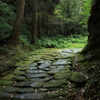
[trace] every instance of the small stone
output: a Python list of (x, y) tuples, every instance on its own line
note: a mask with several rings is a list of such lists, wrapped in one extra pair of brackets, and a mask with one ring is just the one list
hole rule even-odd
[(47, 92), (49, 90), (46, 88), (41, 88), (37, 90), (40, 92)]

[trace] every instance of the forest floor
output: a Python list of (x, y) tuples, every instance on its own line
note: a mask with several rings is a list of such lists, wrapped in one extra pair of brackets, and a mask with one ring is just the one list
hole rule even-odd
[(83, 69), (79, 68), (78, 64), (77, 63), (78, 52), (82, 51), (80, 50), (82, 49), (61, 49), (53, 50), (49, 49), (43, 51), (41, 51), (37, 53), (36, 52), (32, 52), (20, 62), (16, 63), (15, 67), (16, 67), (12, 72), (5, 76), (1, 78), (0, 83), (0, 100), (42, 100), (85, 100), (83, 97), (84, 91), (85, 93), (84, 87), (87, 81), (87, 77), (84, 73)]

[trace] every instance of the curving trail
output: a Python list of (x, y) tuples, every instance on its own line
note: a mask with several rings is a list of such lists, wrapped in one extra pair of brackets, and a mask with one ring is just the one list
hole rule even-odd
[[(84, 92), (84, 90), (81, 85), (83, 85), (80, 83), (83, 83), (86, 79), (86, 78), (81, 72), (73, 71), (73, 60), (77, 52), (81, 51), (81, 49), (60, 49), (62, 50), (44, 52), (37, 54), (32, 53), (26, 58), (22, 61), (16, 64), (17, 68), (14, 71), (14, 72), (4, 77), (0, 80), (0, 100), (85, 100), (83, 99), (82, 98), (82, 92)], [(80, 94), (78, 93), (80, 90)]]

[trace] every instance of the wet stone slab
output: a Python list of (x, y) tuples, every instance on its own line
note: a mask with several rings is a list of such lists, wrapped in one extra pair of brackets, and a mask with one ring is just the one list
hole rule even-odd
[(18, 88), (9, 86), (8, 86), (4, 88), (4, 91), (10, 93), (14, 93), (18, 91)]
[(38, 82), (46, 82), (52, 79), (51, 75), (50, 77), (42, 78), (38, 78), (30, 79), (31, 81)]
[(24, 76), (17, 76), (16, 75), (15, 80), (20, 81), (25, 81), (26, 79), (26, 77)]
[(49, 75), (45, 73), (41, 74), (28, 74), (26, 75), (28, 79), (37, 78), (42, 78), (50, 76)]
[(26, 72), (29, 74), (37, 74), (44, 73), (46, 71), (40, 70), (27, 70)]
[(7, 100), (8, 98), (8, 100), (14, 96), (12, 94), (4, 93), (0, 93), (0, 100)]
[(52, 62), (53, 61), (48, 60), (46, 61), (42, 64), (39, 66), (37, 67), (41, 69), (42, 69), (50, 66)]
[(69, 49), (73, 52), (71, 53), (77, 53), (81, 51), (83, 49), (81, 48), (77, 49)]
[(64, 80), (52, 80), (47, 83), (46, 83), (42, 86), (45, 88), (53, 88), (51, 87), (55, 88), (60, 86), (64, 84), (65, 84), (69, 83), (67, 81), (63, 79)]
[(43, 99), (45, 95), (46, 94), (40, 93), (27, 93), (23, 94), (17, 95), (11, 100), (43, 100)]
[(69, 61), (70, 60), (65, 59), (60, 59), (56, 61), (52, 64), (55, 65), (67, 65), (72, 63)]
[(32, 87), (37, 88), (41, 87), (44, 83), (45, 82), (36, 82), (30, 81), (28, 82), (21, 82), (13, 85), (13, 86), (18, 87)]

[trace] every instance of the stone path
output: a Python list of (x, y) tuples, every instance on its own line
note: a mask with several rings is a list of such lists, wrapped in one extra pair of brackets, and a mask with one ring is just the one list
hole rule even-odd
[[(85, 80), (85, 77), (81, 74), (77, 72), (73, 72), (72, 69), (72, 63), (74, 56), (74, 54), (81, 50), (82, 49), (64, 49), (60, 50), (49, 52), (40, 53), (37, 55), (33, 53), (30, 54), (25, 60), (20, 62), (16, 64), (17, 68), (14, 71), (14, 72), (4, 77), (0, 80), (0, 100), (68, 100), (66, 99), (65, 99), (69, 92), (67, 91), (72, 87), (73, 87), (77, 85), (76, 83), (79, 82), (81, 82)], [(75, 77), (78, 76), (79, 78)]]

